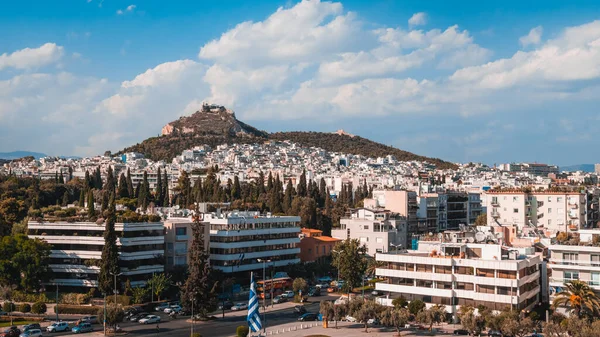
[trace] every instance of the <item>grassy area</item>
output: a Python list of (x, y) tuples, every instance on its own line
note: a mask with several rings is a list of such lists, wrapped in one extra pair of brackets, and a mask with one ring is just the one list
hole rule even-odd
[(35, 323), (39, 323), (39, 321), (14, 321), (12, 325), (10, 321), (6, 322), (0, 322), (0, 328), (3, 328), (8, 327), (14, 325), (22, 326), (23, 325)]

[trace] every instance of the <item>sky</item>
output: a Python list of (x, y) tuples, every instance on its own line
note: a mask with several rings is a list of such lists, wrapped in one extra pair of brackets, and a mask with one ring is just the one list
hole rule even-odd
[(561, 165), (600, 162), (600, 142), (595, 134), (600, 118), (600, 7), (597, 1), (405, 1), (381, 0), (359, 1), (289, 1), (71, 0), (58, 2), (26, 0), (0, 3), (0, 152), (26, 150), (55, 155), (91, 156), (110, 150), (115, 152), (159, 133), (164, 124), (198, 110), (204, 101), (232, 108), (239, 119), (265, 131), (334, 131), (339, 129), (412, 152), (456, 162), (544, 162)]

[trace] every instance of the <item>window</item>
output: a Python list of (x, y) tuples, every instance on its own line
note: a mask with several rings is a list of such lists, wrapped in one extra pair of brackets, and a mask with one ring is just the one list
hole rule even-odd
[(562, 199), (564, 198), (560, 197), (557, 197), (557, 202), (562, 202)]
[(559, 208), (558, 207), (557, 212), (559, 215), (563, 215), (565, 211), (564, 212), (564, 208)]
[(379, 237), (376, 238), (376, 243), (383, 243), (383, 238)]
[(187, 264), (187, 260), (186, 256), (182, 256), (180, 257), (176, 257), (175, 260), (175, 265), (185, 265)]
[(180, 236), (181, 235), (187, 235), (187, 228), (185, 227), (177, 227), (176, 230), (176, 235)]
[(518, 211), (518, 208), (514, 208), (513, 211), (513, 213), (518, 213), (519, 209)]
[(576, 265), (578, 261), (578, 253), (563, 253), (563, 263), (569, 265)]
[(173, 248), (173, 243), (167, 243), (167, 250), (172, 250)]
[(322, 255), (325, 255), (326, 253), (326, 246), (322, 246)]
[(579, 271), (564, 271), (564, 280), (566, 281), (575, 280), (579, 280)]
[(516, 196), (513, 197), (513, 202), (518, 202), (518, 197)]
[(596, 254), (592, 254), (591, 257), (591, 265), (594, 266), (600, 266), (600, 255)]
[(548, 208), (547, 214), (548, 212), (548, 214), (552, 213), (552, 208)]
[(593, 286), (600, 286), (600, 273), (598, 272), (591, 272), (591, 277), (590, 282), (589, 284)]
[(360, 237), (360, 242), (363, 243), (368, 242), (368, 238), (366, 237)]
[(548, 223), (547, 221), (548, 225), (550, 225), (552, 224), (552, 219), (548, 219)]
[(369, 230), (369, 225), (364, 225), (364, 229), (363, 227), (364, 230)]
[(177, 242), (175, 245), (175, 253), (178, 254), (186, 254), (187, 252), (187, 242)]

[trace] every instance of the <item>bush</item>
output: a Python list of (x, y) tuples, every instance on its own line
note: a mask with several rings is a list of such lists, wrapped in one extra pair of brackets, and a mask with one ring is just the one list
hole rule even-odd
[(83, 293), (66, 293), (61, 296), (60, 303), (67, 304), (75, 305), (79, 305), (88, 304), (90, 299), (89, 293), (81, 294)]
[(45, 293), (43, 293), (35, 294), (37, 293), (29, 294), (21, 291), (15, 290), (11, 292), (11, 299), (16, 302), (43, 302), (47, 303), (50, 302), (48, 298)]
[[(117, 303), (123, 306), (129, 306), (131, 303), (131, 299), (129, 296), (123, 295), (117, 295)], [(115, 299), (114, 295), (112, 296), (107, 296), (106, 301), (107, 299), (107, 304), (111, 304), (114, 303)]]
[(31, 312), (37, 314), (45, 314), (47, 310), (47, 306), (46, 305), (44, 302), (38, 302), (34, 303), (31, 309)]
[(66, 305), (59, 305), (54, 307), (55, 314), (58, 306), (59, 315), (60, 314), (73, 314), (92, 315), (96, 315), (101, 307), (99, 306), (86, 306)]
[(238, 326), (236, 330), (236, 335), (239, 337), (246, 337), (249, 333), (249, 327), (247, 326)]
[(5, 301), (2, 307), (3, 311), (7, 312), (11, 312), (15, 311), (15, 307), (14, 303), (7, 301)]
[(415, 316), (425, 308), (426, 306), (424, 302), (418, 299), (411, 301), (408, 305), (409, 312), (413, 315), (415, 315)]
[(23, 313), (27, 313), (31, 312), (31, 306), (27, 303), (21, 303), (18, 307), (18, 311), (22, 312)]

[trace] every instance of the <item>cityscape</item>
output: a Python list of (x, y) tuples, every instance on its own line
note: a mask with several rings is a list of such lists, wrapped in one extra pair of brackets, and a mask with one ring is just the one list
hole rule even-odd
[[(451, 9), (447, 2), (332, 1), (197, 3), (118, 3), (108, 0), (82, 0), (70, 7), (37, 2), (37, 6), (8, 5), (1, 21), (8, 43), (0, 47), (0, 307), (0, 337), (34, 337), (52, 335), (232, 337), (259, 336), (390, 336), (597, 337), (600, 329), (600, 158), (592, 127), (598, 122), (596, 86), (600, 67), (600, 9), (582, 1), (539, 3), (539, 11), (517, 2), (473, 6), (456, 2)], [(23, 28), (18, 33), (8, 29), (10, 23)], [(520, 22), (507, 26), (506, 17)]]

